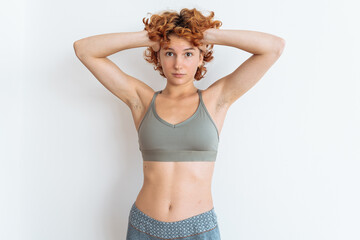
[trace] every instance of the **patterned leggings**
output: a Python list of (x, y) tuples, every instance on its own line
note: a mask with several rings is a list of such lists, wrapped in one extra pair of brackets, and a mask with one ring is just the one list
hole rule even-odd
[(219, 227), (217, 221), (217, 216), (214, 210), (214, 208), (209, 211), (191, 217), (183, 220), (172, 222), (165, 222), (154, 219), (144, 213), (137, 208), (134, 202), (130, 211), (128, 227), (126, 240), (176, 240), (174, 239), (183, 240), (221, 240), (220, 236)]

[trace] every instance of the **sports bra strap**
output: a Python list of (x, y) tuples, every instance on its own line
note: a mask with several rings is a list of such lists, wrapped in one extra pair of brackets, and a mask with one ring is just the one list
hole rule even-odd
[(154, 106), (154, 102), (157, 95), (160, 91), (156, 91), (153, 95), (153, 96), (150, 106), (152, 107), (153, 104)]
[[(161, 90), (157, 91), (156, 91), (153, 96), (150, 106), (153, 107), (155, 100), (156, 96), (163, 91)], [(200, 105), (201, 105), (205, 106), (204, 105), (202, 97), (202, 93), (200, 89), (197, 89), (197, 92), (199, 96), (200, 101)]]
[(202, 98), (202, 94), (200, 89), (196, 90), (198, 91), (199, 97), (201, 102), (203, 102)]

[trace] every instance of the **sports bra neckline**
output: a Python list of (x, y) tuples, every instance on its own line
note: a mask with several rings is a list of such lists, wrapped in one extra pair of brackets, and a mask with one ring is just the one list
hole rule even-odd
[(197, 89), (197, 91), (199, 98), (199, 103), (195, 112), (195, 113), (190, 116), (190, 117), (179, 123), (175, 124), (170, 123), (161, 118), (157, 113), (156, 108), (156, 103), (155, 105), (157, 95), (163, 91), (161, 90), (157, 91), (155, 94), (152, 106), (152, 109), (153, 113), (157, 119), (161, 122), (166, 125), (174, 128), (185, 124), (189, 122), (194, 118), (195, 118), (198, 113), (200, 109), (202, 99), (200, 89)]

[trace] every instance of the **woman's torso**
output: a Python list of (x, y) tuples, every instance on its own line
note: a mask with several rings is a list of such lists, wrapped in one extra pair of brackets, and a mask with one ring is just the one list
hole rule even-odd
[(214, 162), (159, 162), (143, 161), (144, 183), (136, 200), (136, 206), (147, 215), (157, 220), (161, 221), (170, 222), (177, 221), (211, 210), (213, 206), (211, 190), (211, 184), (214, 166)]
[[(182, 220), (201, 213), (211, 210), (213, 207), (213, 202), (211, 190), (211, 185), (215, 162), (167, 162), (143, 161), (144, 182), (135, 202), (137, 208), (149, 216), (160, 221), (170, 222)], [(156, 107), (156, 112), (161, 118), (171, 123), (178, 123), (183, 121), (193, 115), (200, 100), (197, 95), (192, 96), (182, 103), (177, 103), (166, 98), (159, 94), (155, 97)], [(227, 109), (219, 107), (213, 94), (211, 99), (210, 94), (211, 89), (201, 90), (203, 102), (217, 129), (219, 136), (223, 124)], [(151, 98), (145, 102), (149, 103), (143, 110), (142, 116), (135, 119), (136, 115), (133, 113), (136, 128), (137, 130), (144, 116), (150, 105)], [(177, 114), (171, 113), (175, 106), (176, 109), (180, 109)], [(192, 105), (186, 103), (192, 102)]]

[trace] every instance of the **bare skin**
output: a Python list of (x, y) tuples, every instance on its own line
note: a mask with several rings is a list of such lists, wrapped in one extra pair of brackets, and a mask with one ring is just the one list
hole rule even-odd
[[(139, 209), (149, 216), (160, 221), (168, 222), (179, 221), (210, 210), (213, 208), (213, 203), (211, 189), (211, 185), (215, 162), (161, 162), (143, 161), (143, 166), (144, 182), (141, 190), (137, 197), (135, 204)], [(174, 124), (182, 122), (194, 114), (199, 103), (199, 95), (196, 93), (180, 101), (172, 100), (163, 96), (162, 94), (158, 94), (155, 100), (156, 110), (160, 117), (166, 121)], [(225, 107), (220, 111), (216, 111), (216, 102), (213, 101), (208, 91), (204, 90), (202, 92), (204, 102), (220, 133), (225, 117), (227, 109)], [(137, 130), (138, 129), (141, 119), (134, 119)], [(170, 109), (178, 109), (178, 113), (175, 117)], [(149, 97), (148, 102), (152, 102)]]
[[(76, 41), (74, 47), (77, 57), (108, 90), (129, 106), (137, 130), (149, 106), (155, 91), (145, 83), (125, 73), (106, 57), (112, 54), (125, 49), (140, 47), (151, 47), (156, 51), (160, 51), (160, 61), (167, 79), (167, 84), (162, 93), (158, 95), (155, 102), (158, 115), (164, 120), (170, 123), (175, 124), (182, 122), (194, 114), (199, 103), (199, 99), (193, 79), (197, 67), (203, 62), (198, 49), (189, 50), (189, 43), (176, 37), (172, 39), (173, 54), (168, 54), (157, 44), (149, 40), (146, 31), (97, 35)], [(157, 220), (167, 222), (178, 221), (211, 210), (213, 206), (211, 186), (215, 162), (157, 162), (143, 161), (144, 183), (142, 188), (137, 197), (135, 204), (144, 213)], [(265, 33), (243, 30), (231, 30), (209, 29), (204, 32), (204, 44), (214, 44), (230, 46), (252, 53), (250, 57), (231, 73), (216, 81), (202, 91), (203, 101), (220, 134), (227, 111), (232, 104), (256, 84), (280, 56), (285, 44), (284, 40), (276, 36)], [(182, 77), (174, 76), (175, 73), (185, 73)]]
[[(143, 212), (149, 216), (160, 221), (169, 222), (179, 221), (210, 210), (213, 208), (213, 203), (211, 191), (212, 178), (215, 162), (163, 162), (143, 161), (144, 184), (136, 200), (135, 205)], [(200, 103), (199, 95), (196, 91), (197, 89), (194, 85), (194, 76), (198, 66), (202, 64), (202, 57), (200, 51), (189, 42), (181, 38), (174, 36), (170, 36), (171, 41), (170, 45), (159, 51), (159, 59), (165, 75), (167, 78), (167, 84), (165, 88), (155, 99), (155, 110), (162, 119), (171, 124), (177, 124), (184, 121), (192, 116)], [(216, 111), (215, 101), (212, 101), (207, 90), (202, 91), (204, 103), (219, 130), (221, 129), (225, 116), (227, 108), (223, 106), (221, 111)], [(134, 120), (137, 129), (138, 129), (142, 118)], [(172, 73), (183, 73), (183, 77), (175, 77)], [(149, 94), (147, 101), (150, 103), (153, 95)], [(149, 106), (144, 109), (144, 114)]]

